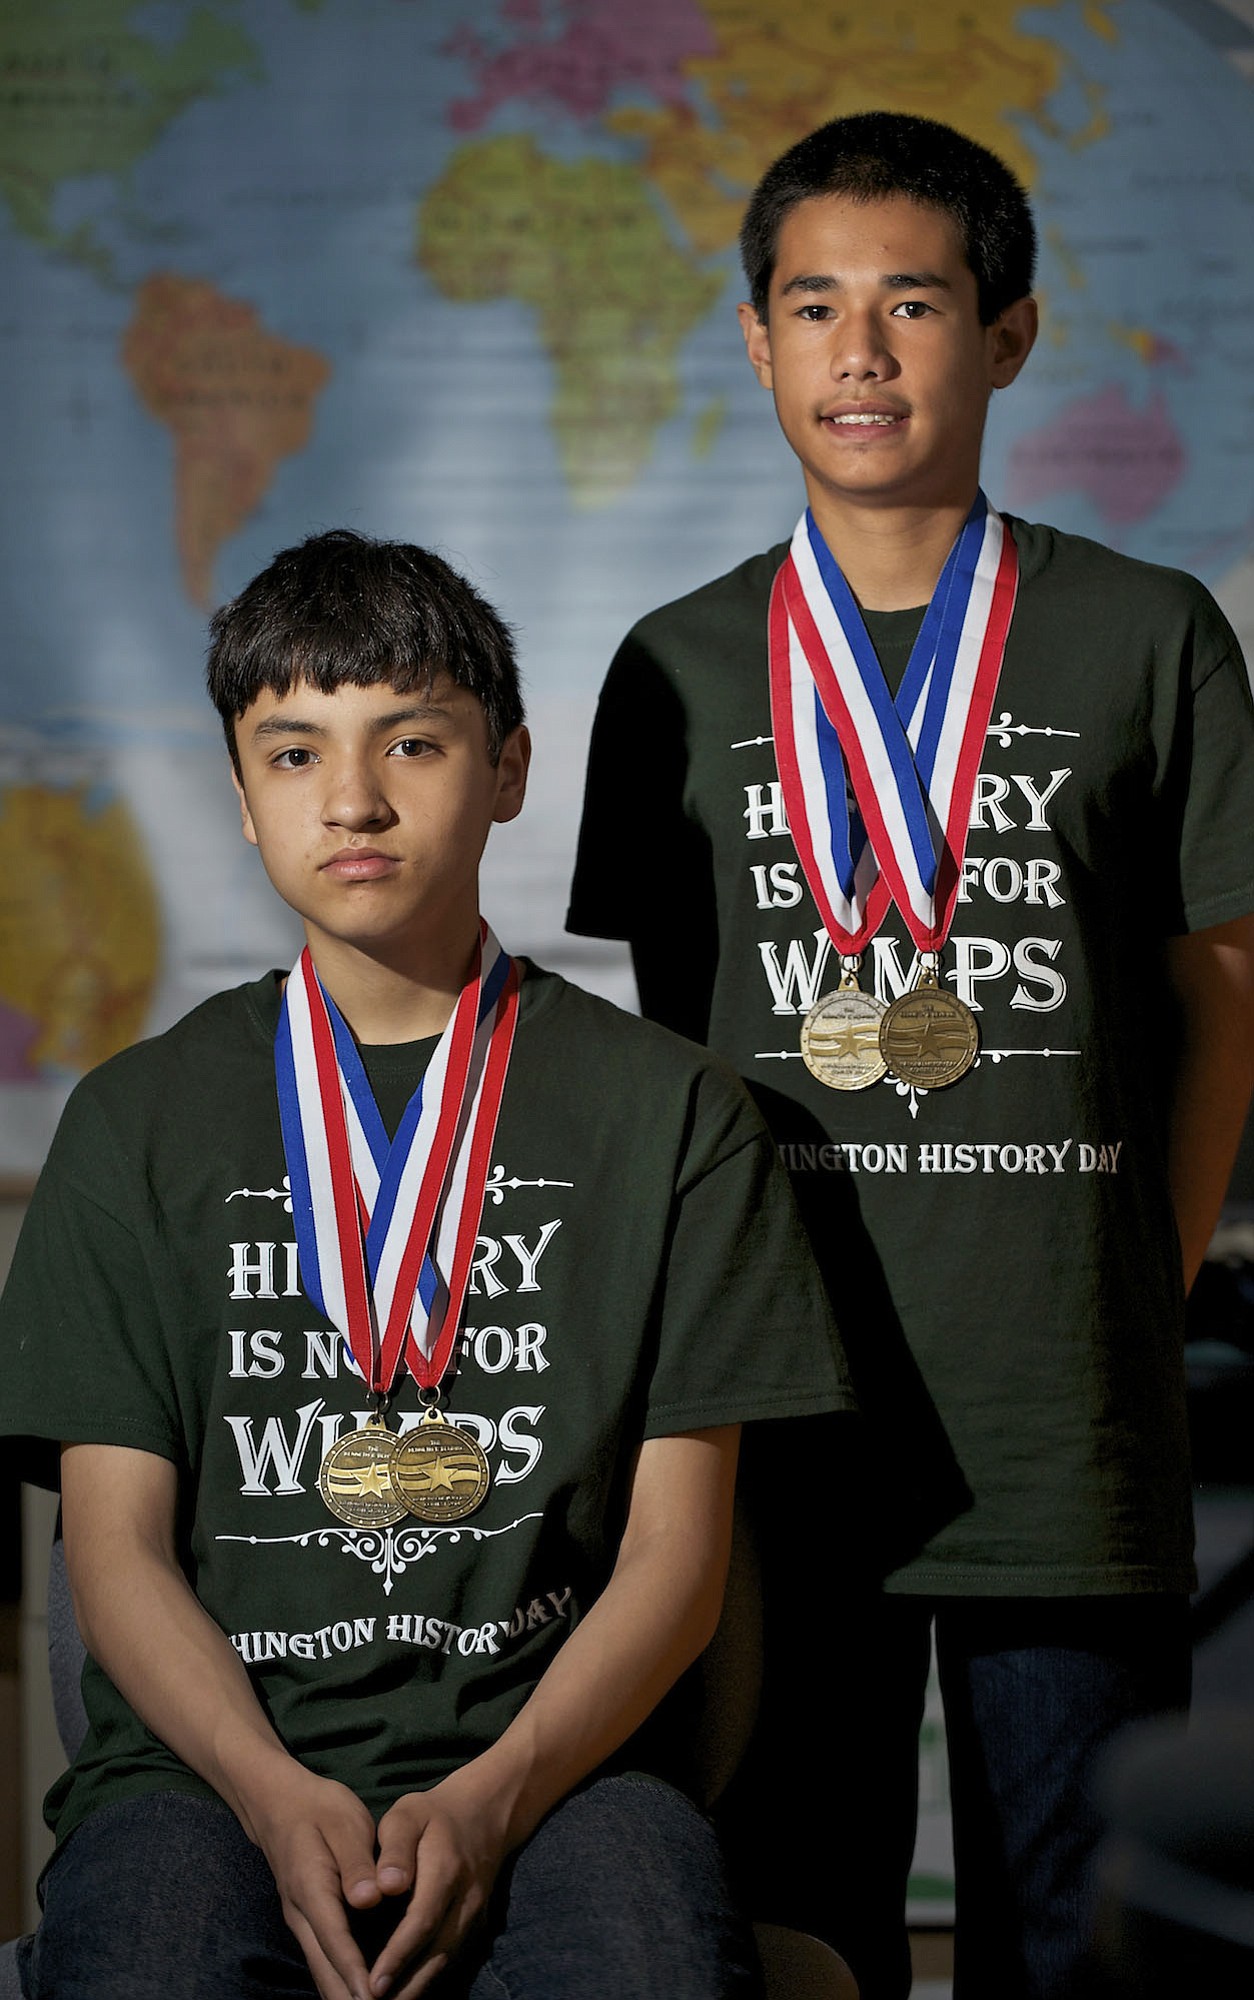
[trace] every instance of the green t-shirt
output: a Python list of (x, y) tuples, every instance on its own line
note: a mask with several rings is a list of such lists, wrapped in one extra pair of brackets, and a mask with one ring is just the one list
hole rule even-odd
[[(234, 1643), (281, 1738), (308, 1767), (349, 1784), (377, 1812), (402, 1791), (437, 1779), (497, 1739), (608, 1578), (622, 1531), (631, 1456), (641, 1439), (754, 1418), (802, 1416), (852, 1405), (825, 1298), (773, 1148), (734, 1074), (699, 1049), (528, 967), (448, 1410), (480, 1439), (494, 1480), (487, 1502), (462, 1524), (353, 1530), (330, 1515), (318, 1493), (318, 1466), (332, 1440), (366, 1421), (371, 1404), (338, 1336), (302, 1293), (287, 1193), (273, 1067), (277, 975), (209, 1000), (168, 1033), (109, 1061), (74, 1091), (32, 1202), (0, 1311), (0, 1430), (23, 1437), (27, 1471), (55, 1477), (51, 1440), (132, 1446), (174, 1461), (181, 1478), (181, 1558), (201, 1601)], [(83, 1679), (90, 1734), (48, 1809), (62, 1839), (95, 1806), (153, 1788), (206, 1789), (141, 1723), (90, 1660)], [(385, 1117), (396, 1114), (430, 1057), (431, 1043), (366, 1052)], [(417, 1390), (406, 1376), (392, 1419), (406, 1429), (418, 1416)]]
[[(766, 656), (766, 603), (783, 545), (640, 622), (612, 663), (594, 733), (570, 928), (632, 940), (647, 957), (658, 992), (683, 994), (687, 1018), (750, 1081), (792, 1171), (837, 1301), (858, 1395), (895, 1469), (895, 1485), (952, 1517), (898, 1560), (890, 1586), (919, 1593), (1053, 1594), (1189, 1588), (1192, 1576), (1179, 1258), (1165, 1170), (1165, 1130), (1177, 1044), (1163, 941), (1254, 909), (1254, 726), (1248, 685), (1232, 632), (1200, 583), (1050, 529), (1013, 521), (1022, 579), (978, 781), (963, 878), (942, 978), (978, 1013), (983, 1047), (977, 1066), (953, 1088), (923, 1094), (891, 1079), (849, 1095), (815, 1081), (799, 1058), (800, 1019), (840, 972), (788, 834), (772, 744)], [(914, 945), (893, 907), (862, 965), (862, 983), (888, 1002), (913, 983)], [(867, 621), (890, 681), (899, 681), (920, 614), (875, 614)], [(870, 1237), (860, 1256), (848, 1221), (856, 1212)]]

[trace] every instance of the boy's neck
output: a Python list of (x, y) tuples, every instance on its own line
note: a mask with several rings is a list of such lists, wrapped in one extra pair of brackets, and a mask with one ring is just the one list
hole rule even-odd
[(905, 610), (928, 604), (946, 559), (969, 513), (975, 493), (967, 501), (933, 508), (847, 508), (834, 505), (827, 495), (811, 496), (810, 506), (820, 530), (861, 609), (875, 611)]
[(395, 954), (366, 952), (335, 939), (310, 934), (308, 942), (318, 976), (358, 1042), (367, 1046), (400, 1044), (440, 1035), (451, 1017), (460, 994), (474, 972), (478, 929), (469, 941)]

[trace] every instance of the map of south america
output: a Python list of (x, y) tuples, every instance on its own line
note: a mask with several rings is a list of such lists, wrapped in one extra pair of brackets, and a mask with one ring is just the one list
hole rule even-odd
[(206, 282), (159, 274), (143, 283), (122, 347), (122, 360), (146, 409), (169, 429), (175, 445), (175, 531), (184, 583), (192, 601), (207, 608), (213, 603), (213, 561), (221, 543), (237, 532), (265, 494), (282, 459), (304, 448), (310, 437), (315, 399), (330, 378), (330, 365), (313, 349), (288, 343), (265, 329), (250, 306), (222, 295)]

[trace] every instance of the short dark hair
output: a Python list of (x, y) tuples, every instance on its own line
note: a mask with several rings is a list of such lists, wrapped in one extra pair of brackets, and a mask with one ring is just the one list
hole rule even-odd
[(977, 281), (980, 322), (990, 326), (1007, 307), (1031, 292), (1036, 259), (1036, 233), (1026, 193), (1015, 175), (996, 154), (942, 122), (907, 114), (873, 111), (835, 119), (796, 143), (767, 170), (750, 199), (740, 233), (741, 253), (757, 317), (765, 323), (780, 229), (788, 213), (802, 201), (833, 194), (863, 204), (901, 196), (950, 216), (958, 230), (968, 264)]
[(333, 530), (277, 553), (272, 562), (211, 618), (206, 680), (238, 772), (235, 725), (263, 689), (280, 696), (301, 680), (328, 694), (341, 685), (390, 685), (400, 693), (426, 687), (441, 673), (477, 697), (485, 713), (490, 755), (495, 763), (508, 736), (524, 719), (512, 634), (489, 603), (439, 556), (413, 544), (373, 539), (349, 530)]

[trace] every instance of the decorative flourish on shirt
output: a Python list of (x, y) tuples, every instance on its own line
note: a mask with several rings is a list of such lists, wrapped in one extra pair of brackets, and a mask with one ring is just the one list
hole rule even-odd
[[(993, 1049), (982, 1046), (973, 1066), (977, 1066), (982, 1060), (991, 1060), (994, 1064), (1012, 1056), (1077, 1057), (1083, 1052), (1077, 1049)], [(800, 1049), (784, 1050), (755, 1052), (754, 1061), (802, 1059)], [(895, 1083), (896, 1079), (890, 1077), (883, 1080), (888, 1083)], [(898, 1085), (898, 1094), (904, 1094), (902, 1087)], [(924, 1089), (921, 1094), (928, 1095)]]
[(1011, 714), (1008, 710), (1002, 712), (995, 722), (990, 722), (985, 735), (995, 740), (1002, 749), (1011, 747), (1011, 737), (1022, 737), (1035, 734), (1047, 737), (1064, 737), (1078, 739), (1081, 732), (1043, 726), (1035, 726), (1013, 723)]
[(977, 1062), (988, 1060), (996, 1064), (1002, 1060), (1013, 1056), (1068, 1057), (1078, 1057), (1082, 1052), (1077, 1049), (994, 1049), (982, 1046)]
[(264, 1190), (253, 1190), (245, 1188), (234, 1190), (224, 1198), (224, 1205), (236, 1198), (251, 1198), (281, 1200), (286, 1210), (290, 1213), (292, 1209), (292, 1202), (288, 1177), (285, 1176), (281, 1187)]
[(406, 1526), (377, 1529), (320, 1528), (295, 1535), (264, 1537), (253, 1535), (221, 1535), (214, 1538), (220, 1542), (239, 1542), (256, 1546), (293, 1545), (305, 1548), (312, 1542), (322, 1549), (338, 1541), (343, 1552), (369, 1564), (376, 1575), (382, 1576), (385, 1596), (391, 1594), (395, 1577), (403, 1575), (411, 1565), (436, 1552), (440, 1542), (446, 1540), (455, 1545), (465, 1535), (478, 1542), (506, 1534), (529, 1521), (541, 1521), (542, 1513), (535, 1512), (519, 1517), (503, 1528), (487, 1529), (464, 1523), (449, 1527)]
[(498, 1207), (504, 1201), (506, 1189), (515, 1190), (526, 1187), (545, 1188), (561, 1187), (573, 1189), (574, 1183), (542, 1178), (535, 1180), (526, 1180), (515, 1177), (505, 1178), (503, 1165), (497, 1164), (493, 1168), (485, 1186), (485, 1200), (490, 1197)]

